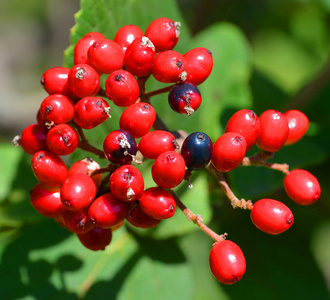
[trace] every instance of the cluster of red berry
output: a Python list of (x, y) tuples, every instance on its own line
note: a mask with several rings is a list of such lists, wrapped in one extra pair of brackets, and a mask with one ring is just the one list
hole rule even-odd
[[(173, 50), (179, 38), (180, 24), (166, 18), (160, 18), (151, 22), (144, 34), (136, 25), (127, 25), (118, 30), (113, 40), (105, 38), (101, 33), (93, 32), (87, 34), (79, 40), (74, 49), (74, 68), (55, 67), (46, 71), (41, 78), (41, 83), (49, 96), (42, 101), (37, 116), (37, 122), (24, 129), (21, 135), (13, 139), (28, 153), (33, 155), (31, 163), (33, 172), (38, 180), (31, 193), (31, 203), (38, 212), (47, 217), (53, 218), (60, 224), (77, 235), (82, 244), (92, 250), (104, 249), (111, 241), (113, 231), (121, 226), (125, 219), (134, 226), (142, 228), (151, 228), (174, 215), (177, 205), (186, 213), (185, 207), (172, 189), (180, 184), (185, 178), (188, 182), (192, 172), (206, 167), (217, 175), (222, 183), (221, 172), (228, 172), (241, 165), (263, 164), (269, 167), (266, 162), (270, 154), (280, 149), (283, 145), (295, 143), (304, 135), (308, 127), (308, 118), (301, 112), (292, 109), (284, 114), (273, 110), (267, 110), (259, 117), (251, 110), (243, 109), (235, 113), (228, 122), (224, 133), (213, 144), (208, 135), (200, 131), (189, 134), (180, 145), (174, 134), (168, 131), (161, 121), (150, 101), (153, 95), (168, 92), (169, 105), (175, 111), (188, 116), (198, 109), (201, 103), (201, 94), (197, 87), (210, 75), (213, 65), (212, 53), (204, 48), (194, 48), (183, 55)], [(290, 209), (280, 201), (262, 198), (253, 205), (251, 201), (239, 200), (231, 196), (233, 206), (250, 209), (252, 222), (261, 230), (270, 234), (278, 234), (288, 229), (293, 224), (293, 216)], [(239, 246), (221, 236), (210, 234), (216, 241), (211, 251), (209, 260), (211, 271), (218, 280), (226, 284), (231, 284), (239, 280), (245, 272), (245, 258)], [(320, 195), (320, 187), (316, 178), (306, 170), (285, 171), (284, 187), (289, 197), (299, 204), (307, 205), (316, 201)], [(102, 150), (90, 145), (84, 136), (84, 131), (94, 128), (110, 118), (110, 107), (106, 97), (116, 105), (125, 108), (120, 118), (119, 129), (112, 131), (105, 137)], [(109, 160), (108, 167), (103, 168), (94, 160), (87, 158), (76, 162), (68, 169), (61, 156), (72, 154), (78, 147)], [(136, 165), (146, 159), (154, 160), (151, 171), (156, 187), (145, 188), (143, 176)], [(158, 81), (172, 85), (150, 93), (146, 92), (145, 83), (151, 75)], [(245, 156), (255, 143), (261, 149), (260, 153), (250, 158)], [(201, 218), (195, 217), (194, 222), (207, 232)], [(105, 90), (100, 87), (100, 77), (106, 73)]]

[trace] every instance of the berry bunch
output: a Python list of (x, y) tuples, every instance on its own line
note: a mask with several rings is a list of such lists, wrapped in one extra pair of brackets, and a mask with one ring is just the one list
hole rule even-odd
[[(123, 225), (125, 220), (134, 226), (142, 228), (151, 228), (174, 215), (177, 207), (192, 221), (215, 240), (210, 254), (209, 261), (212, 273), (222, 283), (231, 284), (241, 279), (245, 272), (246, 264), (243, 253), (239, 246), (226, 238), (227, 234), (218, 235), (203, 223), (202, 217), (191, 212), (181, 201), (173, 189), (185, 180), (191, 185), (189, 179), (193, 172), (206, 168), (215, 175), (233, 207), (251, 210), (251, 220), (255, 226), (266, 233), (275, 235), (284, 232), (292, 226), (294, 218), (290, 209), (280, 201), (266, 198), (254, 202), (236, 198), (222, 174), (240, 166), (259, 165), (281, 171), (285, 174), (284, 187), (289, 197), (298, 204), (307, 205), (314, 203), (320, 196), (320, 186), (316, 178), (306, 170), (294, 170), (290, 172), (287, 165), (268, 163), (267, 159), (282, 147), (296, 142), (304, 136), (309, 124), (308, 118), (301, 111), (293, 110), (283, 113), (273, 110), (267, 110), (258, 117), (253, 111), (246, 109), (239, 110), (229, 119), (224, 133), (214, 143), (205, 132), (194, 132), (183, 137), (181, 144), (177, 138), (178, 133), (169, 131), (150, 102), (152, 96), (168, 92), (168, 102), (173, 111), (189, 116), (201, 106), (202, 96), (197, 86), (205, 81), (212, 71), (213, 63), (211, 52), (201, 47), (192, 49), (183, 55), (173, 50), (179, 39), (180, 23), (166, 18), (160, 18), (153, 21), (144, 32), (136, 25), (126, 25), (119, 29), (112, 41), (97, 32), (90, 32), (80, 39), (74, 49), (74, 65), (71, 69), (63, 67), (55, 67), (46, 71), (41, 78), (42, 86), (49, 95), (42, 101), (37, 114), (37, 122), (24, 129), (21, 135), (14, 138), (14, 143), (21, 146), (25, 152), (32, 155), (31, 167), (39, 182), (31, 190), (31, 204), (40, 214), (54, 219), (61, 225), (77, 235), (83, 246), (95, 251), (103, 249), (110, 244), (113, 231)], [(85, 137), (84, 130), (90, 130), (110, 119), (110, 104), (126, 108), (120, 117), (119, 126), (104, 137), (103, 149), (92, 146)], [(101, 168), (98, 162), (88, 157), (73, 164), (69, 168), (61, 157), (73, 153), (77, 148), (96, 154), (99, 158), (108, 160), (108, 167)], [(146, 160), (153, 160), (151, 171), (155, 186), (145, 187), (144, 178), (138, 166)], [(172, 84), (161, 89), (147, 93), (144, 85), (151, 75), (159, 82)], [(261, 151), (250, 158), (244, 155), (256, 144)], [(100, 86), (102, 76), (106, 76), (104, 88)]]

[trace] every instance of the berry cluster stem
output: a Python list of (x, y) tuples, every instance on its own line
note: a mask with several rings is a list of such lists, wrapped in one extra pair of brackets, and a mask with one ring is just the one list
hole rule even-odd
[(180, 209), (186, 216), (189, 222), (190, 221), (191, 221), (195, 224), (208, 235), (216, 242), (220, 242), (226, 239), (227, 233), (225, 233), (221, 235), (219, 235), (212, 230), (206, 225), (203, 222), (203, 217), (200, 215), (196, 215), (182, 203), (181, 199), (178, 196), (173, 190), (169, 190), (169, 191), (172, 195), (177, 205)]

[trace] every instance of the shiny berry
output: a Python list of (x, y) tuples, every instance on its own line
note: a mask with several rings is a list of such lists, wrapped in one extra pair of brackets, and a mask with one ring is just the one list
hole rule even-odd
[(148, 76), (151, 72), (154, 58), (155, 54), (155, 48), (151, 41), (147, 37), (143, 36), (144, 37), (139, 37), (134, 40), (131, 45), (128, 46), (125, 55), (124, 63), (125, 67), (129, 72), (135, 76), (139, 77), (143, 77)]
[(58, 156), (47, 150), (42, 150), (35, 153), (32, 158), (31, 162), (32, 170), (38, 180), (42, 183), (51, 186), (61, 186), (67, 177), (67, 169), (66, 165), (62, 159), (62, 158)]
[(207, 49), (202, 47), (198, 47), (190, 50), (191, 51), (186, 52), (183, 56), (186, 62), (187, 81), (195, 85), (198, 85), (204, 82), (209, 76), (212, 70), (213, 66), (213, 62), (212, 53)]
[(260, 133), (257, 139), (256, 143), (259, 148), (265, 151), (271, 152), (275, 152), (279, 150), (285, 143), (287, 139), (289, 132), (288, 122), (286, 116), (279, 111), (271, 110), (267, 110), (261, 114), (259, 118), (260, 122)]
[(285, 117), (286, 116), (288, 123), (289, 129), (289, 133), (285, 143), (285, 145), (290, 145), (295, 143), (302, 138), (305, 134), (309, 126), (309, 121), (306, 115), (300, 111), (296, 110), (290, 110), (284, 113)]
[(70, 231), (77, 234), (82, 234), (88, 232), (94, 227), (87, 215), (88, 210), (86, 209), (78, 211), (71, 211), (67, 210), (63, 213), (62, 218), (63, 218), (64, 226)]
[(126, 217), (128, 213), (129, 207), (129, 202), (127, 202), (120, 200), (115, 197), (110, 193), (106, 193), (99, 197), (94, 200), (90, 206), (88, 211), (88, 215), (91, 221), (96, 227), (107, 228), (114, 226), (123, 221)]
[(246, 268), (246, 261), (243, 253), (239, 246), (235, 243), (229, 240), (225, 240), (223, 241), (214, 243), (209, 256), (209, 263), (211, 271), (215, 278), (221, 283), (229, 285), (234, 283), (240, 280), (243, 276), (245, 272)]
[(174, 199), (170, 193), (166, 190), (160, 187), (152, 187), (145, 190), (140, 197), (139, 204), (142, 211), (151, 217), (159, 220), (171, 218), (174, 214), (176, 209), (176, 204)]
[(276, 235), (281, 233), (287, 230), (292, 226), (294, 219), (293, 215), (290, 209), (286, 205), (279, 201), (271, 199), (266, 198), (258, 201), (254, 204), (250, 216), (253, 223), (257, 228), (264, 232), (269, 234)]
[(301, 205), (308, 205), (312, 204), (320, 198), (321, 192), (321, 188), (319, 183), (316, 177), (309, 172), (301, 169), (297, 169), (290, 172), (286, 176), (284, 180), (284, 187), (287, 194), (292, 200)]
[(181, 150), (181, 154), (185, 161), (187, 168), (193, 170), (197, 170), (203, 168), (207, 166), (211, 158), (213, 145), (211, 140), (208, 135), (202, 132), (195, 132), (186, 137), (183, 143)]
[(37, 183), (33, 188), (31, 192), (30, 197), (31, 203), (35, 210), (39, 213), (46, 217), (52, 218), (56, 218), (61, 216), (64, 212), (66, 210), (61, 201), (60, 196), (60, 187), (54, 187), (42, 184), (43, 183)]
[(127, 48), (136, 38), (144, 36), (142, 31), (138, 26), (134, 25), (125, 25), (119, 29), (115, 35), (114, 40), (125, 52)]
[(76, 103), (74, 110), (74, 121), (82, 128), (86, 129), (90, 129), (94, 128), (104, 122), (109, 118), (110, 114), (110, 107), (108, 103), (102, 98), (98, 97), (84, 97)]
[(175, 111), (181, 114), (185, 114), (189, 116), (198, 109), (200, 105), (202, 100), (200, 92), (198, 88), (194, 85), (190, 83), (184, 82), (173, 87), (168, 95), (168, 101), (171, 108)]
[(173, 49), (177, 43), (179, 38), (180, 33), (180, 29), (181, 23), (179, 22), (175, 22), (168, 18), (162, 17), (155, 20), (151, 22), (146, 30), (145, 35), (152, 41), (156, 48), (156, 52), (164, 51)]
[(178, 144), (176, 140), (174, 135), (169, 132), (161, 130), (155, 130), (147, 133), (142, 137), (140, 141), (138, 146), (139, 150), (145, 158), (151, 159), (155, 159), (161, 154), (167, 151), (173, 151), (178, 148)]
[(113, 163), (122, 165), (130, 163), (136, 154), (137, 150), (137, 145), (132, 135), (128, 131), (122, 130), (116, 130), (109, 133), (105, 139), (103, 145), (104, 152), (107, 159)]
[(139, 138), (145, 135), (152, 127), (155, 121), (156, 117), (156, 112), (154, 107), (147, 103), (139, 102), (131, 105), (124, 110), (120, 118), (119, 124), (121, 129), (125, 130), (131, 133), (134, 138)]
[(131, 165), (124, 165), (115, 170), (111, 175), (109, 184), (111, 192), (115, 197), (121, 200), (126, 201), (131, 201), (139, 199), (144, 189), (144, 180), (142, 175), (140, 171), (135, 167)]
[(94, 67), (99, 73), (108, 74), (112, 73), (113, 71), (118, 70), (122, 68), (124, 64), (124, 51), (118, 44), (111, 40), (107, 39), (101, 39), (103, 40), (98, 40), (93, 43), (91, 47), (89, 47), (88, 52), (88, 58), (90, 65)]
[(76, 97), (80, 98), (97, 95), (100, 87), (100, 77), (94, 68), (87, 64), (77, 64), (70, 70), (69, 75), (69, 82), (70, 88), (72, 92)]
[(113, 101), (114, 104), (121, 107), (126, 107), (136, 102), (139, 96), (139, 87), (137, 81), (133, 75), (127, 71), (123, 70), (118, 70), (111, 73), (106, 80), (105, 85), (105, 91), (108, 98)]
[(89, 64), (88, 55), (88, 50), (93, 43), (97, 40), (101, 40), (106, 38), (100, 33), (98, 32), (91, 32), (89, 33), (88, 33), (82, 38), (78, 41), (74, 48), (73, 59), (74, 57), (74, 64)]
[[(86, 158), (78, 161), (73, 164), (69, 169), (67, 175), (68, 177), (74, 175), (74, 174), (83, 173), (89, 176), (93, 173), (93, 171), (100, 169), (100, 165), (94, 160), (88, 157)], [(91, 176), (97, 188), (98, 187), (99, 187), (101, 183), (102, 178), (102, 174), (98, 174)]]
[(103, 250), (106, 248), (105, 247), (109, 245), (112, 239), (112, 230), (109, 228), (102, 228), (94, 227), (89, 231), (85, 233), (80, 234), (76, 234), (82, 244), (83, 245), (88, 249), (95, 251)]
[(67, 155), (73, 153), (77, 149), (79, 142), (79, 138), (78, 134), (75, 129), (70, 126), (66, 124), (61, 124), (55, 126), (50, 129), (47, 135), (46, 139), (46, 143), (48, 147), (51, 152), (57, 155)]
[(234, 169), (239, 166), (243, 159), (245, 155), (246, 151), (246, 142), (244, 137), (238, 133), (234, 132), (227, 132), (220, 136), (214, 144), (213, 149), (211, 160), (214, 166), (218, 171), (223, 172), (228, 172)]
[(69, 85), (68, 79), (68, 75), (70, 71), (70, 69), (65, 67), (54, 67), (45, 71), (42, 76), (40, 80), (41, 83), (46, 92), (50, 95), (53, 94), (60, 94), (64, 95), (69, 96), (71, 95), (71, 91)]
[(14, 138), (13, 143), (15, 145), (20, 145), (25, 152), (32, 155), (36, 152), (40, 150), (44, 150), (48, 149), (46, 142), (46, 137), (48, 133), (48, 130), (46, 126), (42, 124), (32, 124), (28, 126), (23, 130), (21, 135)]
[(160, 223), (161, 220), (153, 218), (148, 215), (142, 211), (139, 205), (140, 204), (134, 203), (132, 208), (131, 206), (127, 217), (126, 218), (129, 223), (136, 227), (143, 228), (152, 228), (156, 226)]
[(246, 109), (242, 109), (233, 114), (227, 123), (225, 130), (225, 132), (236, 132), (242, 135), (246, 139), (247, 147), (246, 152), (252, 148), (256, 141), (260, 133), (260, 124), (259, 119), (255, 112), (251, 110)]
[(58, 125), (58, 124), (69, 123), (73, 119), (74, 111), (74, 105), (72, 101), (66, 96), (59, 94), (52, 94), (44, 99), (41, 104), (40, 108), (40, 112), (42, 116), (47, 122), (52, 123)]
[(96, 195), (97, 189), (95, 184), (91, 177), (83, 173), (79, 173), (68, 177), (64, 182), (61, 189), (61, 200), (63, 204), (68, 210), (73, 211), (78, 211), (82, 210), (90, 205)]
[(168, 151), (159, 155), (154, 162), (152, 166), (152, 176), (155, 183), (161, 187), (166, 188), (173, 188), (180, 184), (184, 177), (185, 173), (185, 166), (186, 168), (185, 162), (182, 156), (178, 153), (174, 151)]
[(184, 57), (179, 53), (173, 50), (166, 50), (168, 51), (160, 52), (155, 58), (153, 64), (152, 70), (152, 74), (156, 80), (165, 83), (172, 83), (181, 82), (185, 81), (187, 76), (186, 67), (186, 63)]

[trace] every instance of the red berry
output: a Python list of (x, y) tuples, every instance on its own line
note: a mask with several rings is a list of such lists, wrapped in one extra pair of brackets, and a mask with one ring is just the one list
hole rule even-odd
[(67, 155), (73, 153), (77, 149), (79, 142), (79, 138), (78, 134), (75, 129), (70, 126), (66, 124), (61, 124), (55, 126), (50, 129), (47, 135), (46, 139), (46, 143), (48, 147), (51, 152), (57, 155)]
[(73, 53), (74, 60), (74, 64), (89, 64), (88, 55), (88, 50), (93, 43), (97, 40), (101, 40), (106, 38), (100, 33), (98, 32), (92, 32), (88, 33), (82, 38), (78, 41), (74, 48), (74, 55)]
[(45, 71), (42, 76), (40, 81), (43, 87), (48, 94), (62, 94), (67, 96), (71, 96), (71, 91), (69, 85), (68, 79), (68, 75), (70, 71), (70, 69), (65, 67), (54, 67)]
[(154, 107), (147, 103), (139, 102), (131, 105), (124, 110), (120, 118), (120, 128), (127, 131), (131, 133), (134, 138), (139, 138), (145, 135), (152, 127), (156, 118), (156, 112)]
[(117, 198), (124, 201), (130, 201), (139, 199), (144, 189), (144, 180), (142, 175), (140, 171), (135, 167), (131, 165), (124, 165), (115, 170), (113, 174), (111, 175), (109, 184), (110, 186), (111, 193)]
[(181, 26), (180, 22), (175, 22), (170, 19), (162, 17), (155, 20), (151, 22), (146, 30), (145, 34), (152, 42), (156, 48), (156, 52), (164, 51), (173, 49), (177, 43), (179, 38), (180, 32), (180, 26)]
[(91, 177), (86, 174), (82, 173), (78, 173), (68, 177), (63, 184), (61, 190), (61, 200), (63, 204), (68, 210), (73, 211), (79, 211), (89, 206), (95, 197), (96, 195), (97, 189), (95, 184)]
[(258, 201), (254, 204), (250, 216), (253, 223), (257, 228), (264, 232), (269, 234), (276, 235), (281, 233), (287, 230), (292, 226), (294, 219), (293, 215), (290, 209), (286, 205), (279, 201), (271, 199), (266, 198)]
[(46, 137), (48, 133), (48, 130), (46, 126), (42, 124), (31, 124), (25, 128), (20, 136), (15, 137), (13, 141), (14, 145), (20, 145), (25, 152), (32, 155), (36, 152), (40, 150), (44, 150), (48, 149), (46, 142)]
[(239, 166), (243, 159), (245, 155), (246, 151), (246, 142), (244, 137), (238, 133), (234, 132), (227, 132), (220, 136), (214, 144), (213, 149), (211, 160), (214, 166), (218, 171), (223, 172), (228, 172), (234, 169)]
[(124, 64), (124, 51), (118, 44), (111, 40), (107, 39), (101, 39), (103, 40), (98, 40), (93, 43), (91, 47), (89, 47), (88, 52), (88, 58), (90, 65), (94, 67), (99, 73), (108, 74), (112, 73), (113, 71), (118, 70), (122, 68)]
[(121, 107), (126, 107), (136, 102), (139, 96), (139, 87), (137, 81), (133, 75), (127, 71), (123, 70), (118, 70), (111, 73), (106, 80), (105, 85), (105, 91), (108, 98), (113, 101), (114, 104)]
[(58, 156), (54, 154), (47, 150), (42, 150), (35, 153), (32, 158), (31, 162), (32, 170), (38, 180), (42, 183), (51, 186), (61, 186), (65, 180), (67, 176), (67, 168), (63, 160)]
[(185, 114), (189, 116), (198, 109), (201, 104), (202, 98), (199, 89), (194, 85), (190, 83), (184, 82), (173, 87), (168, 95), (168, 101), (171, 108), (175, 111), (181, 114)]
[(40, 108), (40, 112), (42, 116), (46, 121), (51, 122), (57, 125), (59, 124), (68, 123), (73, 119), (74, 111), (74, 105), (72, 101), (66, 96), (59, 94), (52, 94), (44, 99), (41, 104)]
[(265, 151), (271, 152), (275, 152), (279, 150), (284, 144), (287, 139), (289, 132), (288, 122), (286, 116), (279, 111), (271, 110), (267, 110), (261, 114), (259, 118), (260, 122), (260, 133), (257, 139), (256, 143), (259, 148)]
[(166, 50), (168, 51), (161, 52), (156, 56), (153, 63), (152, 72), (153, 75), (156, 80), (165, 83), (171, 83), (182, 82), (186, 80), (187, 73), (186, 70), (186, 63), (184, 57), (179, 53), (173, 50)]
[(236, 132), (240, 134), (245, 138), (247, 145), (246, 153), (252, 148), (256, 141), (260, 133), (260, 124), (258, 116), (256, 115), (254, 111), (246, 109), (242, 109), (233, 114), (226, 125), (225, 132)]
[(67, 210), (63, 213), (62, 218), (63, 218), (64, 226), (70, 231), (77, 234), (82, 234), (88, 232), (93, 228), (93, 224), (90, 221), (87, 214), (87, 209), (83, 209), (85, 210), (75, 211), (71, 211)]
[(84, 97), (76, 103), (74, 110), (74, 121), (82, 128), (86, 129), (90, 129), (94, 128), (104, 122), (109, 118), (110, 114), (110, 107), (108, 103), (102, 98), (98, 97)]
[(182, 156), (178, 153), (174, 151), (168, 151), (159, 155), (154, 162), (152, 166), (152, 176), (155, 183), (161, 187), (166, 188), (173, 188), (181, 183), (184, 177), (185, 173), (185, 162)]
[(125, 55), (124, 64), (126, 69), (132, 74), (138, 77), (144, 77), (150, 74), (152, 69), (153, 62), (155, 54), (155, 48), (151, 41), (147, 37), (143, 36), (144, 37), (139, 37), (134, 40), (131, 45), (128, 46)]
[(104, 248), (109, 245), (112, 239), (112, 230), (109, 228), (102, 228), (94, 227), (89, 231), (85, 233), (81, 234), (77, 234), (77, 236), (82, 244), (87, 248), (94, 251), (102, 250), (106, 249)]
[[(86, 158), (78, 161), (73, 164), (68, 171), (67, 177), (71, 176), (75, 174), (82, 173), (86, 174), (89, 176), (91, 175), (93, 171), (100, 169), (100, 165), (94, 160), (88, 157)], [(99, 187), (101, 183), (102, 178), (102, 174), (98, 174), (91, 176), (97, 188), (98, 187)]]
[(289, 133), (285, 143), (285, 145), (290, 145), (297, 142), (299, 140), (304, 136), (309, 126), (309, 121), (306, 115), (300, 111), (296, 110), (290, 110), (283, 114), (287, 117), (289, 129)]
[(69, 82), (70, 88), (72, 92), (76, 97), (80, 98), (97, 95), (100, 87), (100, 77), (94, 68), (87, 64), (77, 64), (70, 70), (69, 75)]
[(160, 187), (152, 187), (145, 190), (140, 197), (139, 204), (142, 211), (151, 217), (159, 220), (171, 218), (174, 214), (176, 209), (176, 205), (175, 201), (170, 193), (166, 190)]
[(321, 192), (321, 188), (319, 183), (316, 177), (307, 171), (301, 169), (297, 169), (290, 172), (286, 176), (284, 180), (284, 187), (286, 192), (291, 199), (297, 203), (301, 205), (308, 205), (312, 204), (319, 199)]
[(186, 62), (187, 81), (195, 85), (198, 85), (204, 82), (209, 76), (212, 70), (213, 66), (213, 62), (212, 53), (207, 49), (202, 47), (198, 47), (186, 52), (183, 56)]
[(114, 38), (114, 42), (116, 42), (125, 52), (127, 48), (136, 38), (144, 36), (142, 31), (138, 26), (134, 25), (125, 25), (118, 30)]
[(61, 216), (65, 212), (65, 208), (62, 203), (60, 197), (60, 187), (53, 187), (45, 185), (41, 183), (37, 183), (33, 188), (31, 192), (30, 197), (31, 203), (35, 210), (41, 214), (46, 217), (52, 218), (56, 218)]
[(155, 159), (162, 153), (169, 151), (175, 151), (178, 147), (178, 143), (177, 143), (174, 135), (169, 132), (161, 130), (156, 130), (147, 133), (142, 137), (140, 141), (138, 146), (139, 150), (145, 158), (151, 159)]
[(114, 226), (123, 221), (126, 217), (128, 213), (129, 207), (129, 203), (118, 199), (114, 197), (111, 193), (107, 193), (95, 199), (89, 208), (88, 215), (91, 221), (96, 227), (107, 228)]
[(110, 132), (104, 141), (103, 146), (104, 151), (106, 158), (110, 161), (115, 164), (121, 164), (119, 165), (129, 164), (132, 160), (137, 151), (137, 146), (135, 141), (131, 134), (127, 131), (123, 130), (117, 130)]
[(153, 218), (148, 215), (142, 211), (138, 203), (134, 203), (132, 208), (130, 209), (127, 217), (126, 218), (129, 223), (136, 227), (143, 228), (152, 228), (156, 226), (160, 223), (161, 220)]
[(209, 256), (209, 263), (211, 271), (215, 278), (219, 281), (224, 284), (230, 285), (240, 280), (243, 276), (245, 272), (246, 268), (246, 261), (243, 253), (239, 246), (235, 243), (229, 240), (225, 240), (223, 241), (214, 243)]

